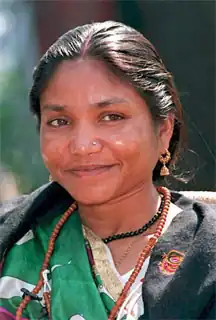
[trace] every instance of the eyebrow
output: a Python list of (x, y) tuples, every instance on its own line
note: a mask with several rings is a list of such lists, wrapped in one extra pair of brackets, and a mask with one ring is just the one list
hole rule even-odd
[[(125, 99), (123, 98), (113, 97), (111, 98), (105, 99), (97, 102), (91, 103), (91, 105), (92, 107), (103, 108), (113, 105), (118, 104), (128, 103), (129, 102)], [(67, 107), (63, 105), (47, 105), (49, 104), (45, 105), (42, 108), (43, 111), (49, 110), (51, 111), (60, 112), (64, 111)]]
[(43, 107), (42, 105), (42, 110), (45, 111), (49, 111), (49, 110), (51, 111), (60, 112), (65, 110), (65, 106), (61, 105), (44, 105)]
[(95, 106), (101, 108), (106, 107), (112, 105), (125, 103), (129, 102), (127, 100), (123, 98), (113, 97), (111, 98), (106, 99), (96, 102), (97, 103), (93, 103), (90, 105)]

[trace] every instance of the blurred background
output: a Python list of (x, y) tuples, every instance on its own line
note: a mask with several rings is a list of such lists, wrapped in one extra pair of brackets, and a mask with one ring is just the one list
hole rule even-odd
[(36, 128), (36, 123), (29, 111), (28, 100), (28, 93), (32, 80), (32, 72), (40, 57), (61, 34), (78, 25), (94, 21), (117, 20), (126, 23), (142, 32), (156, 47), (163, 59), (168, 69), (174, 74), (176, 85), (180, 92), (188, 128), (188, 143), (189, 151), (183, 154), (179, 166), (179, 172), (185, 174), (190, 178), (187, 184), (174, 181), (171, 187), (181, 190), (216, 190), (216, 148), (215, 61), (215, 1), (150, 0), (120, 0), (53, 0), (34, 1), (10, 0), (0, 0), (0, 152), (0, 201), (13, 197), (20, 193), (28, 193), (42, 184), (48, 182), (48, 173), (43, 164), (40, 156), (39, 137)]

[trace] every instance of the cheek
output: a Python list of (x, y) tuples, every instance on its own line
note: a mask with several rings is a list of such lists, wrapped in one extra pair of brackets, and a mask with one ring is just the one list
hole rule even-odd
[(47, 134), (45, 135), (41, 134), (40, 142), (41, 150), (42, 157), (44, 162), (47, 167), (56, 166), (57, 166), (62, 162), (64, 158), (63, 155), (66, 155), (67, 145), (65, 141), (65, 139), (61, 139), (61, 137), (55, 138), (51, 137), (51, 135)]
[(116, 152), (124, 158), (129, 158), (129, 157), (137, 159), (144, 156), (147, 158), (153, 154), (153, 153), (157, 153), (157, 141), (155, 133), (149, 128), (144, 130), (145, 126), (132, 125), (115, 134), (110, 135), (109, 139), (110, 143), (114, 146)]

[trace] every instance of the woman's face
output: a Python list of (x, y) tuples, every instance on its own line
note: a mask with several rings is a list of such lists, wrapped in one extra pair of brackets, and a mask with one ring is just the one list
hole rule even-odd
[(147, 105), (131, 85), (120, 80), (108, 71), (101, 62), (90, 60), (80, 60), (78, 61), (65, 61), (60, 64), (48, 84), (41, 97), (41, 129), (40, 133), (42, 157), (53, 179), (63, 186), (78, 202), (85, 204), (101, 204), (138, 190), (144, 185), (152, 183), (152, 173), (160, 155), (168, 147), (170, 138), (172, 134), (172, 119), (170, 118), (156, 128), (153, 124)]

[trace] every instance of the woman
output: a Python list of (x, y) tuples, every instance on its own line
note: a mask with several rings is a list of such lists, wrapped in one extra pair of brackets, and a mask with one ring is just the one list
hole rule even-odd
[(183, 128), (182, 109), (172, 78), (151, 43), (135, 30), (120, 23), (108, 21), (81, 26), (66, 33), (51, 46), (41, 60), (34, 74), (34, 80), (30, 95), (30, 107), (38, 121), (43, 160), (51, 175), (53, 182), (32, 193), (4, 206), (1, 221), (1, 248), (2, 272), (0, 286), (1, 319), (106, 320), (119, 319), (213, 319), (216, 307), (215, 296), (215, 262), (216, 216), (214, 207), (188, 199), (163, 187), (165, 176), (170, 175), (175, 164), (182, 144)]

